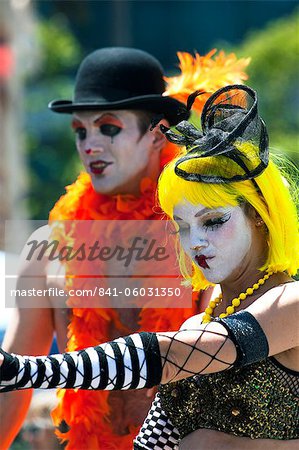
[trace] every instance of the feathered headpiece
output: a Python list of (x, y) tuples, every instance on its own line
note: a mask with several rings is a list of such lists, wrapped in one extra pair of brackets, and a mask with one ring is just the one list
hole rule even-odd
[[(174, 173), (188, 181), (197, 181), (209, 183), (218, 183), (238, 181), (252, 179), (261, 174), (268, 164), (268, 136), (265, 124), (258, 114), (258, 102), (256, 92), (247, 86), (243, 85), (229, 85), (218, 90), (210, 96), (203, 108), (201, 119), (201, 131), (185, 120), (181, 122), (175, 127), (181, 134), (176, 133), (164, 126), (160, 125), (162, 131), (170, 142), (186, 146), (187, 153), (176, 161)], [(193, 103), (201, 92), (197, 91), (189, 96), (187, 104), (190, 110)], [(250, 143), (249, 151), (241, 151), (242, 143)], [(220, 157), (216, 164), (214, 159), (209, 161), (209, 157)], [(205, 164), (197, 163), (205, 158)]]
[(194, 56), (186, 52), (178, 52), (177, 54), (179, 61), (179, 67), (181, 71), (181, 75), (170, 77), (164, 77), (167, 85), (164, 95), (168, 95), (186, 104), (189, 96), (195, 91), (199, 91), (202, 95), (197, 97), (193, 106), (193, 111), (200, 114), (206, 101), (213, 92), (220, 88), (230, 84), (241, 84), (249, 78), (244, 71), (250, 62), (250, 58), (244, 58), (238, 59), (234, 53), (226, 55), (224, 51), (221, 51), (216, 55), (217, 49), (214, 49), (207, 54), (203, 56), (196, 52)]

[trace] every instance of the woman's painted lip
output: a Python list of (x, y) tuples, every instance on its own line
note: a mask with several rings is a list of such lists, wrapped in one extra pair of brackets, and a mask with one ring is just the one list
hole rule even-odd
[(194, 257), (198, 265), (203, 268), (208, 269), (210, 269), (210, 267), (207, 261), (207, 260), (212, 259), (214, 258), (212, 257), (207, 257), (204, 255), (199, 255)]
[(90, 170), (93, 174), (102, 174), (106, 168), (108, 166), (114, 163), (110, 162), (108, 162), (101, 160), (97, 160), (99, 161), (95, 161), (89, 164)]

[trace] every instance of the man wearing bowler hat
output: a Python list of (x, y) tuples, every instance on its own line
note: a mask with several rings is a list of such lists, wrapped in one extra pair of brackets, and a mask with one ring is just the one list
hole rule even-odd
[[(71, 114), (71, 124), (75, 134), (77, 150), (85, 170), (58, 201), (49, 215), (51, 220), (143, 220), (161, 219), (154, 211), (156, 182), (164, 164), (168, 162), (178, 150), (173, 144), (167, 143), (158, 126), (151, 131), (151, 121), (157, 115), (167, 127), (174, 125), (188, 115), (184, 104), (164, 93), (166, 86), (161, 65), (154, 57), (142, 50), (117, 47), (96, 50), (84, 59), (77, 73), (73, 100), (54, 100), (48, 106), (54, 112)], [(65, 309), (51, 309), (52, 299), (48, 297), (49, 308), (16, 311), (17, 317), (13, 327), (8, 330), (3, 346), (8, 351), (29, 354), (43, 354), (48, 351), (55, 330), (60, 349), (74, 350), (110, 340), (125, 332), (129, 333), (141, 330), (177, 329), (184, 320), (196, 313), (197, 305), (195, 301), (192, 309), (180, 310), (178, 314), (172, 314), (170, 309), (145, 310), (133, 309), (85, 309), (73, 308), (70, 316)], [(58, 435), (69, 443), (66, 448), (78, 450), (115, 449), (132, 449), (132, 441), (148, 410), (152, 399), (151, 393), (143, 390), (138, 392), (66, 391), (59, 392), (59, 405), (52, 414)], [(2, 426), (3, 449), (7, 448), (21, 424), (30, 401), (30, 391), (22, 391), (17, 398), (17, 408), (14, 402), (14, 393), (6, 393), (1, 406), (5, 413)], [(46, 277), (40, 281), (42, 288), (46, 286)], [(234, 82), (240, 82), (242, 78), (239, 73)], [(189, 87), (189, 91), (195, 90), (196, 86)]]
[[(108, 220), (140, 218), (145, 220), (154, 218), (155, 214), (153, 210), (156, 182), (161, 170), (161, 153), (167, 145), (164, 136), (157, 127), (151, 132), (151, 119), (157, 115), (162, 116), (166, 125), (175, 125), (186, 112), (184, 104), (168, 96), (162, 96), (165, 86), (161, 65), (154, 57), (143, 51), (130, 48), (103, 48), (92, 53), (82, 62), (77, 75), (73, 101), (61, 100), (51, 102), (49, 106), (53, 111), (60, 113), (72, 113), (72, 125), (76, 138), (76, 145), (81, 160), (90, 179), (86, 181), (86, 173), (78, 179), (87, 184), (82, 200), (76, 207), (77, 215), (70, 214), (67, 218), (80, 219), (84, 208), (84, 218), (93, 219), (96, 211), (98, 219)], [(61, 436), (76, 444), (76, 448), (108, 448), (114, 444), (123, 448), (131, 448), (132, 438), (150, 406), (151, 398), (144, 392), (133, 396), (128, 392), (123, 396), (115, 392), (104, 395), (91, 392), (69, 394), (65, 391), (61, 396), (61, 404), (54, 412), (53, 416)], [(101, 341), (117, 337), (123, 325), (133, 331), (140, 329), (138, 323), (142, 317), (142, 310), (118, 309), (112, 310), (90, 310), (88, 317), (81, 315), (81, 311), (74, 310), (71, 320), (72, 338), (76, 335), (76, 346), (81, 348), (91, 340), (87, 332), (82, 337), (82, 330), (92, 324), (92, 336)], [(77, 427), (75, 422), (82, 413), (79, 408), (82, 404), (90, 411), (89, 426), (92, 431), (92, 436), (82, 437), (82, 425)], [(71, 196), (66, 195), (57, 203), (49, 218), (61, 218), (60, 210), (67, 211)], [(93, 208), (83, 206), (88, 197), (92, 198)], [(76, 411), (76, 420), (69, 419), (69, 410)], [(73, 350), (72, 342), (68, 342), (68, 349)], [(63, 433), (69, 426), (71, 431)], [(68, 425), (63, 428), (64, 420)], [(101, 210), (105, 204), (105, 211)]]

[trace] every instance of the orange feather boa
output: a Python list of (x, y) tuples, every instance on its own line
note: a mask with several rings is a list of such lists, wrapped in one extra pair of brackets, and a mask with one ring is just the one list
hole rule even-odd
[[(94, 391), (59, 390), (59, 406), (51, 413), (56, 427), (64, 420), (71, 429), (65, 433), (56, 432), (60, 439), (68, 441), (66, 450), (131, 449), (133, 440), (137, 433), (139, 427), (131, 425), (129, 434), (122, 436), (116, 435), (111, 428), (109, 421), (110, 408), (108, 403), (110, 392)], [(94, 191), (88, 174), (82, 173), (74, 184), (67, 187), (67, 194), (60, 198), (50, 214), (50, 220), (159, 220), (163, 217), (154, 211), (156, 184), (147, 178), (143, 179), (140, 186), (141, 195), (137, 198), (130, 195), (122, 195), (110, 197), (98, 194)], [(135, 330), (131, 330), (121, 322), (117, 310), (113, 309), (87, 308), (76, 308), (72, 309), (73, 315), (68, 330), (68, 340), (67, 351), (72, 351), (95, 345), (110, 340), (110, 326), (116, 328), (120, 334), (127, 334)], [(141, 310), (138, 323), (140, 330), (151, 331), (174, 330), (179, 328), (183, 321), (197, 312), (197, 303), (193, 302), (194, 307), (189, 309), (158, 309), (150, 308)], [(174, 145), (168, 144), (163, 151), (161, 161), (161, 169), (173, 156), (178, 151)], [(70, 307), (76, 302), (76, 297), (67, 302)]]
[[(136, 426), (129, 426), (129, 434), (121, 436), (115, 434), (109, 422), (109, 392), (95, 391), (60, 390), (58, 394), (60, 401), (52, 416), (57, 427), (63, 420), (70, 426), (70, 430), (65, 433), (56, 432), (60, 439), (69, 441), (65, 450), (128, 450), (132, 448), (132, 441), (138, 430)], [(136, 219), (158, 220), (162, 217), (153, 212), (156, 185), (149, 179), (142, 180), (140, 187), (141, 194), (138, 198), (128, 195), (110, 197), (98, 194), (93, 190), (89, 176), (85, 172), (78, 177), (76, 182), (66, 188), (67, 193), (59, 199), (50, 214), (50, 220), (129, 220)], [(207, 99), (211, 92), (227, 84), (241, 83), (248, 78), (244, 70), (249, 63), (249, 58), (237, 59), (234, 54), (226, 55), (222, 52), (215, 56), (216, 49), (201, 57), (197, 52), (194, 56), (181, 52), (177, 54), (180, 61), (181, 75), (170, 78), (165, 78), (168, 86), (166, 93), (186, 103), (188, 95), (197, 89), (201, 89), (205, 94), (197, 98), (193, 108), (197, 113), (201, 112), (203, 104)], [(120, 320), (117, 310), (109, 309), (85, 309), (73, 308), (73, 315), (68, 331), (68, 351), (76, 350), (109, 340), (109, 329), (113, 325), (121, 334), (131, 332)], [(139, 330), (149, 331), (174, 330), (179, 328), (183, 321), (197, 312), (197, 302), (193, 301), (192, 309), (167, 309), (144, 309), (139, 313)], [(178, 152), (175, 146), (168, 144), (162, 153), (161, 168)], [(194, 301), (198, 296), (194, 292)]]

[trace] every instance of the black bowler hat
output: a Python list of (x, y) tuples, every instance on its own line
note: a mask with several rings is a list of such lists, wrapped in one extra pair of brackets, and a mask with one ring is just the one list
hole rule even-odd
[(188, 116), (185, 105), (174, 98), (162, 95), (165, 90), (165, 82), (163, 78), (163, 70), (159, 62), (151, 55), (139, 49), (120, 47), (111, 47), (97, 50), (88, 55), (81, 64), (76, 77), (74, 97), (73, 101), (69, 100), (55, 100), (49, 103), (49, 109), (59, 113), (71, 113), (75, 111), (106, 110), (118, 110), (122, 109), (145, 110), (164, 115), (172, 126)]

